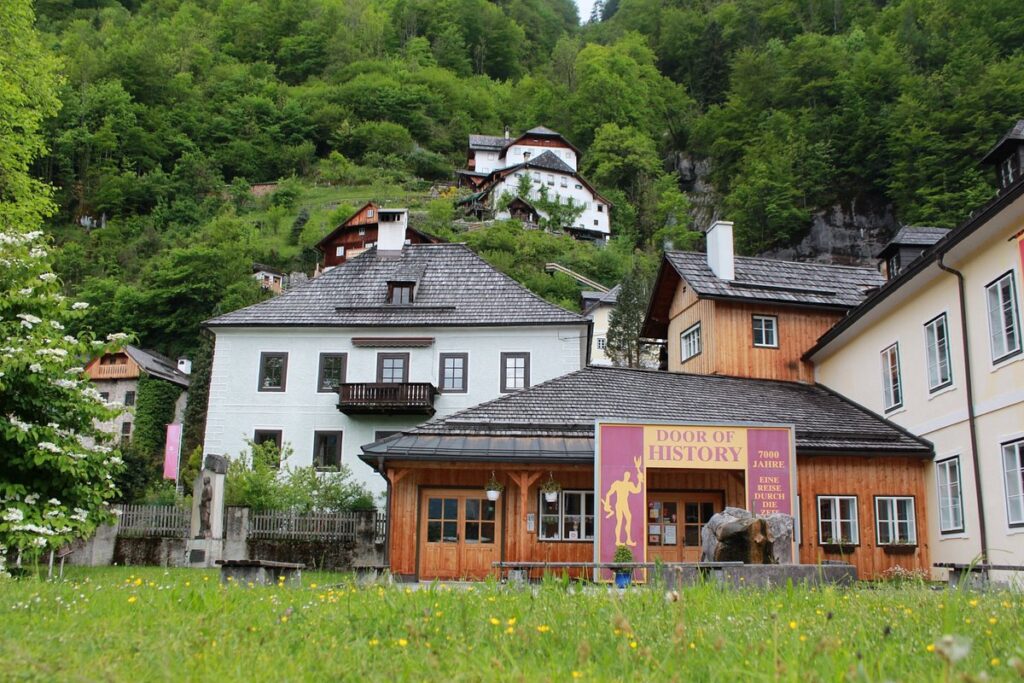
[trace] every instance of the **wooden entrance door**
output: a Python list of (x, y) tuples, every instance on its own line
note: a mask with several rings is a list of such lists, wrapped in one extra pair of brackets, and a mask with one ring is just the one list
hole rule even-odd
[(491, 563), (500, 560), (500, 516), (497, 502), (489, 501), (483, 491), (443, 490), (425, 490), (422, 495), (420, 515), (420, 558), (419, 575), (421, 579), (483, 579), (492, 572)]
[(647, 553), (649, 562), (658, 559), (667, 562), (698, 562), (701, 554), (701, 534), (703, 527), (712, 516), (723, 509), (723, 494), (714, 492), (672, 493), (653, 493), (648, 493), (647, 530)]

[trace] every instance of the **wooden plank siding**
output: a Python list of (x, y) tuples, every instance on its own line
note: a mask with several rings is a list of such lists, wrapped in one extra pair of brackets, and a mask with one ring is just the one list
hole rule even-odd
[[(84, 371), (92, 381), (104, 380), (139, 378), (142, 368), (124, 351), (113, 354), (106, 354), (89, 362)], [(103, 359), (112, 359), (117, 362), (102, 363)]]
[[(927, 524), (924, 506), (924, 462), (915, 459), (894, 457), (798, 456), (798, 487), (801, 500), (801, 527), (800, 562), (815, 564), (821, 560), (844, 560), (855, 564), (862, 579), (874, 579), (896, 564), (908, 569), (928, 569)], [(392, 487), (389, 512), (390, 524), (389, 562), (393, 573), (404, 578), (419, 578), (418, 556), (420, 503), (424, 491), (434, 488), (462, 488), (482, 490), (492, 471), (505, 486), (498, 505), (502, 527), (500, 560), (531, 562), (593, 562), (592, 541), (540, 541), (537, 532), (539, 528), (539, 487), (551, 473), (565, 490), (594, 490), (592, 467), (559, 465), (548, 468), (484, 464), (433, 466), (410, 462), (394, 464), (388, 471)], [(746, 507), (745, 485), (741, 473), (724, 471), (652, 469), (649, 474), (648, 492), (721, 492), (726, 506)], [(919, 545), (912, 554), (891, 555), (876, 545), (874, 497), (880, 495), (914, 496)], [(860, 544), (845, 556), (826, 552), (818, 545), (816, 495), (857, 495)], [(526, 531), (526, 514), (537, 514), (534, 532)], [(595, 516), (601, 517), (600, 502), (595, 502)]]
[[(800, 496), (801, 542), (798, 550), (801, 563), (815, 564), (823, 560), (843, 560), (857, 565), (860, 579), (879, 579), (885, 571), (898, 565), (906, 569), (931, 570), (927, 535), (928, 524), (925, 503), (925, 460), (887, 456), (878, 457), (848, 456), (797, 456), (798, 489)], [(846, 555), (826, 550), (819, 544), (817, 499), (818, 495), (852, 495), (857, 497), (859, 545)], [(875, 502), (877, 496), (913, 496), (914, 502), (918, 546), (911, 554), (891, 554), (877, 544)]]

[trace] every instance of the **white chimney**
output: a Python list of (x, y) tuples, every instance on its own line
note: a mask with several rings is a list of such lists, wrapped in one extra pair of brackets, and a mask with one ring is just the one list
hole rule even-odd
[(185, 358), (179, 358), (177, 362), (177, 367), (180, 372), (186, 375), (190, 375), (192, 368), (192, 363), (189, 359)]
[(377, 252), (400, 252), (405, 244), (408, 224), (408, 211), (404, 209), (379, 209)]
[(735, 279), (735, 270), (733, 232), (733, 222), (725, 221), (715, 221), (706, 232), (706, 245), (708, 265), (719, 279), (731, 281)]

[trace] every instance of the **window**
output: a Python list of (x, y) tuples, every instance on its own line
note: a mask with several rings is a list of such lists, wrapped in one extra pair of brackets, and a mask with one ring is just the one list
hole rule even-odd
[(337, 246), (336, 249), (336, 257), (340, 258), (345, 256), (345, 246)]
[(408, 379), (409, 353), (380, 353), (377, 357), (377, 383), (406, 383)]
[(753, 344), (755, 347), (778, 348), (777, 320), (777, 316), (765, 316), (755, 315), (752, 322), (753, 328)]
[(136, 401), (136, 391), (126, 391), (124, 399), (124, 406), (129, 407), (134, 406)]
[(409, 304), (413, 303), (413, 296), (414, 284), (403, 282), (388, 282), (388, 290), (387, 303), (392, 304)]
[(952, 381), (948, 336), (947, 318), (945, 312), (939, 316), (925, 324), (926, 348), (928, 383), (929, 391), (933, 392), (951, 385)]
[(1024, 438), (1002, 445), (1003, 466), (1005, 478), (1008, 522), (1011, 527), (1019, 527), (1024, 526)]
[(367, 210), (367, 214), (366, 214), (368, 218), (373, 218), (375, 214), (374, 208), (373, 210), (372, 208)]
[(916, 522), (913, 497), (877, 497), (875, 501), (876, 507), (876, 540), (878, 545), (916, 545)]
[(286, 383), (287, 365), (288, 354), (283, 352), (263, 352), (261, 355), (258, 390), (262, 392), (285, 392)]
[(132, 422), (127, 422), (122, 423), (121, 430), (121, 443), (123, 444), (129, 441), (132, 433)]
[(501, 392), (505, 393), (527, 388), (530, 384), (529, 376), (530, 366), (530, 355), (526, 353), (501, 353)]
[(884, 410), (889, 411), (903, 406), (899, 355), (898, 342), (884, 350), (881, 354)]
[(602, 337), (596, 337), (596, 348), (599, 350), (605, 350), (607, 342), (606, 337), (600, 336)]
[(857, 499), (853, 496), (818, 496), (819, 544), (824, 545), (859, 545), (859, 538), (857, 511)]
[(332, 393), (337, 391), (340, 384), (346, 382), (347, 360), (347, 353), (321, 353), (319, 359), (319, 365), (317, 391), (323, 393)]
[(342, 431), (315, 431), (314, 439), (313, 465), (317, 470), (340, 469), (341, 459)]
[(886, 265), (887, 279), (892, 279), (898, 275), (900, 268), (900, 257), (899, 252), (896, 252), (887, 258)]
[(524, 151), (523, 154), (524, 162), (529, 160), (533, 154), (529, 151)]
[(584, 187), (580, 184), (575, 184), (575, 189), (581, 190)]
[(547, 502), (543, 493), (539, 493), (540, 524), (539, 529), (539, 540), (556, 541), (594, 540), (594, 494), (590, 491), (572, 491), (562, 490), (556, 502)]
[(440, 382), (440, 392), (445, 393), (466, 393), (468, 382), (468, 353), (441, 353), (440, 358), (439, 378)]
[(986, 287), (991, 345), (993, 362), (997, 362), (1021, 352), (1020, 323), (1019, 314), (1012, 271), (1005, 274)]
[(593, 222), (594, 225), (597, 226), (599, 225), (599, 221), (596, 219), (594, 219)]
[(560, 186), (564, 188), (567, 188), (568, 184), (567, 179), (565, 176), (561, 176), (560, 179)]
[(275, 457), (269, 464), (275, 468), (280, 468), (280, 453), (282, 446), (283, 439), (281, 430), (257, 429), (254, 431), (253, 444), (258, 446), (267, 443), (273, 443), (277, 452)]
[(553, 186), (555, 184), (554, 181), (554, 175), (552, 174), (547, 174), (547, 185)]
[(1016, 155), (1015, 154), (1008, 157), (1001, 162), (999, 169), (1000, 171), (1001, 187), (1005, 188), (1015, 180), (1017, 175), (1015, 160)]
[(99, 392), (100, 399), (104, 402), (108, 402), (109, 400), (109, 392)]
[(680, 337), (681, 357), (681, 361), (685, 362), (691, 358), (701, 353), (701, 326), (699, 322), (682, 332)]
[(603, 213), (604, 211), (604, 205), (599, 203), (595, 206), (597, 206), (597, 210), (599, 213)]
[(954, 457), (936, 463), (936, 474), (937, 494), (939, 513), (939, 525), (941, 533), (961, 533), (965, 530), (963, 516), (960, 466), (959, 457)]

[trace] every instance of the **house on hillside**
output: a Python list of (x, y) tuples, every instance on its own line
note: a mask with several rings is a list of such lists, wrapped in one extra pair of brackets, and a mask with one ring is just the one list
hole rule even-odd
[(732, 223), (718, 220), (707, 232), (707, 253), (666, 251), (653, 288), (648, 314), (641, 331), (643, 337), (667, 344), (668, 371), (814, 382), (813, 366), (801, 357), (816, 340), (885, 281), (875, 268), (805, 263), (735, 256), (733, 246)]
[[(795, 556), (805, 563), (841, 558), (856, 565), (862, 578), (877, 578), (896, 565), (915, 570), (929, 567), (928, 543), (896, 545), (893, 534), (877, 540), (874, 507), (914, 500), (917, 524), (927, 527), (923, 471), (932, 454), (931, 445), (827, 389), (803, 383), (591, 366), (402, 432), (362, 448), (362, 461), (389, 479), (390, 497), (387, 555), (391, 571), (397, 578), (414, 580), (481, 578), (492, 573), (492, 562), (594, 562), (596, 541), (603, 532), (613, 535), (601, 545), (603, 562), (615, 549), (612, 514), (622, 515), (623, 495), (597, 484), (599, 451), (606, 456), (613, 436), (606, 428), (624, 429), (639, 437), (624, 445), (627, 477), (628, 525), (638, 527), (630, 540), (636, 561), (699, 561), (702, 528), (712, 515), (725, 507), (792, 506), (796, 514)], [(735, 434), (747, 444), (771, 434), (782, 453), (749, 448), (743, 458), (776, 457), (766, 476), (703, 457), (704, 442), (725, 442)], [(680, 432), (676, 461), (668, 463), (656, 439), (663, 422), (667, 433)], [(505, 487), (495, 501), (485, 495), (485, 484), (493, 477)], [(562, 487), (549, 498), (540, 487), (551, 479)]]
[(479, 219), (491, 217), (499, 219), (515, 218), (521, 220), (532, 217), (534, 223), (550, 218), (551, 209), (546, 209), (544, 204), (570, 205), (576, 208), (576, 216), (572, 222), (558, 227), (584, 239), (606, 239), (610, 234), (610, 219), (611, 203), (577, 172), (581, 152), (559, 133), (543, 127), (537, 127), (516, 138), (503, 137), (470, 135), (467, 168), (458, 172), (461, 185), (474, 191), (458, 203), (467, 214)]
[(267, 265), (255, 262), (252, 266), (252, 276), (260, 285), (262, 289), (270, 291), (276, 294), (280, 294), (285, 289), (287, 276), (284, 272)]
[(594, 291), (581, 291), (581, 304), (583, 315), (593, 321), (593, 339), (591, 353), (591, 363), (595, 365), (611, 365), (612, 361), (605, 352), (608, 331), (610, 324), (610, 315), (616, 304), (621, 285), (617, 285), (610, 290), (604, 292)]
[[(962, 224), (947, 232), (932, 232), (930, 245), (919, 245), (916, 257), (900, 259), (898, 268), (889, 268), (890, 279), (830, 330), (804, 356), (814, 364), (816, 379), (934, 444), (937, 457), (928, 467), (925, 506), (931, 511), (928, 526), (919, 525), (922, 537), (927, 535), (935, 562), (970, 563), (980, 557), (996, 565), (1024, 566), (1024, 333), (1021, 311), (1024, 306), (1024, 184), (1020, 172), (1024, 143), (1024, 121), (1020, 121), (986, 156), (984, 162), (996, 169), (999, 194)], [(905, 246), (903, 230), (881, 255), (884, 264)], [(1023, 581), (1023, 573), (993, 572), (999, 579)]]
[(405, 229), (405, 239), (408, 244), (431, 244), (440, 243), (440, 239), (417, 230), (408, 226), (408, 210), (403, 208), (382, 208), (374, 202), (368, 202), (318, 242), (315, 246), (322, 256), (322, 265), (325, 270), (342, 264), (376, 244), (378, 237), (379, 227), (382, 223), (400, 225)]
[(576, 370), (588, 363), (590, 321), (545, 301), (499, 272), (462, 244), (410, 243), (404, 221), (385, 221), (382, 215), (372, 247), (302, 286), (275, 298), (207, 321), (207, 326), (216, 335), (204, 451), (233, 457), (247, 449), (247, 441), (287, 444), (294, 450), (286, 464), (332, 468), (349, 466), (357, 480), (380, 492), (386, 482), (357, 456), (361, 446), (413, 426), (433, 416), (443, 416)]
[[(92, 360), (85, 368), (85, 372), (104, 401), (121, 404), (130, 409), (137, 404), (139, 379), (144, 375), (168, 382), (181, 388), (182, 392), (175, 405), (174, 422), (182, 422), (187, 401), (191, 370), (191, 362), (183, 357), (176, 362), (156, 352), (129, 345), (115, 353), (105, 354)], [(130, 441), (133, 431), (133, 413), (127, 410), (109, 423), (102, 425), (106, 431), (120, 435), (121, 442)]]

